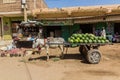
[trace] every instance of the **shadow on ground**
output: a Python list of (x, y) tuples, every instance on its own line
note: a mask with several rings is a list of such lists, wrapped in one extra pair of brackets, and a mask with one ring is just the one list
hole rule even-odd
[[(52, 55), (52, 57), (50, 54), (49, 59), (52, 60), (50, 59), (60, 58), (62, 60), (67, 60), (71, 59), (80, 60), (80, 62), (84, 63), (88, 63), (87, 62), (83, 56), (81, 54), (77, 53), (75, 54), (65, 54), (62, 56), (56, 56)], [(35, 60), (45, 60), (46, 61), (47, 60), (47, 56), (41, 56), (39, 57), (33, 57), (35, 58), (30, 57), (28, 60), (30, 61)]]

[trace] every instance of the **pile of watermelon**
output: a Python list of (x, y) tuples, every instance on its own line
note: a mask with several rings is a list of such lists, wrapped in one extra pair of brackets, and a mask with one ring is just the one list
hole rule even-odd
[(73, 35), (68, 38), (68, 42), (73, 43), (108, 43), (110, 41), (105, 38), (100, 36), (94, 36), (96, 35), (85, 33), (87, 34), (71, 34)]

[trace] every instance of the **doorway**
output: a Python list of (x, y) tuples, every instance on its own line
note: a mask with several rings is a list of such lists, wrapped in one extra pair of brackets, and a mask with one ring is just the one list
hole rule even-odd
[(61, 37), (62, 35), (62, 33), (61, 26), (46, 26), (47, 37), (50, 37), (52, 35), (54, 37)]
[(84, 33), (93, 33), (93, 24), (80, 24), (80, 28), (83, 34)]
[(118, 32), (119, 35), (120, 33), (120, 23), (115, 23), (114, 28), (114, 33)]

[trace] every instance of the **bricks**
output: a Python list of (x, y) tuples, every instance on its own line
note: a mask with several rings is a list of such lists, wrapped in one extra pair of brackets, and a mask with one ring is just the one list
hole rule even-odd
[[(2, 0), (0, 0), (0, 12), (10, 12), (21, 11), (22, 7), (21, 9), (21, 0), (16, 0), (16, 2), (10, 3), (3, 3)], [(47, 6), (44, 2), (43, 0), (37, 0), (36, 3), (36, 8), (46, 8)], [(29, 10), (31, 10), (35, 8), (34, 5), (34, 0), (26, 0), (27, 2), (26, 1), (28, 9)]]

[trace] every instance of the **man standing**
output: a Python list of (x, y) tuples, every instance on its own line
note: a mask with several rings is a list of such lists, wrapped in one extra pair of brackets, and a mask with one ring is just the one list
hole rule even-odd
[(103, 27), (101, 33), (101, 37), (102, 35), (105, 39), (106, 37), (106, 32), (104, 27)]
[(43, 37), (42, 32), (42, 28), (39, 28), (38, 37), (38, 38), (42, 38)]

